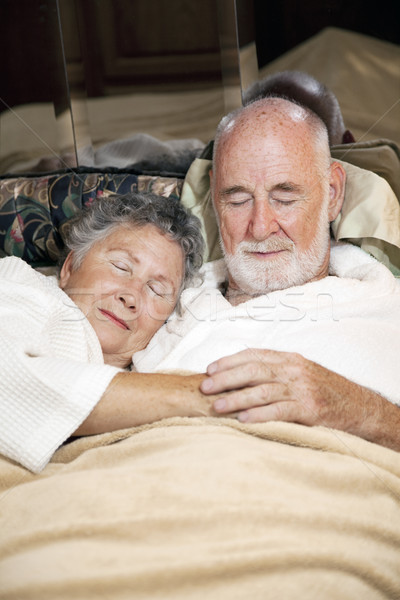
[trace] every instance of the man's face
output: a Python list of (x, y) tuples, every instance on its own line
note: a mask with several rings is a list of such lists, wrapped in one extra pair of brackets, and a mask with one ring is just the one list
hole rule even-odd
[(222, 140), (218, 152), (216, 171), (213, 175), (213, 200), (219, 223), (221, 241), (230, 275), (230, 287), (244, 292), (249, 295), (257, 295), (277, 289), (282, 289), (326, 276), (328, 269), (329, 258), (330, 184), (330, 170), (328, 162), (318, 161), (315, 145), (307, 141), (308, 127), (304, 123), (295, 125), (291, 130), (285, 125), (286, 135), (282, 135), (282, 128), (267, 126), (243, 127)]

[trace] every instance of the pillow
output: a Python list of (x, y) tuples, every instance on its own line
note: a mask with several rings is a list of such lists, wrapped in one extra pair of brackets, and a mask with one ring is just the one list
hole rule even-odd
[[(332, 230), (334, 239), (348, 241), (361, 247), (387, 266), (395, 275), (400, 276), (400, 204), (386, 180), (374, 173), (339, 160), (346, 171), (347, 177), (344, 203), (340, 214), (332, 224)], [(186, 176), (181, 195), (181, 202), (200, 218), (207, 247), (206, 260), (214, 260), (222, 256), (219, 244), (219, 234), (210, 196), (208, 173), (211, 167), (211, 160), (196, 158), (192, 164)]]
[(345, 161), (366, 170), (371, 171), (384, 178), (389, 184), (396, 196), (400, 201), (400, 148), (393, 141), (385, 139), (374, 139), (376, 140), (362, 141), (346, 144), (337, 145), (331, 147), (331, 154), (334, 159)]
[(149, 191), (167, 197), (171, 196), (179, 198), (184, 180), (176, 177), (166, 177), (125, 172), (118, 169), (109, 168), (101, 171), (90, 169), (79, 169), (62, 173), (53, 173), (37, 176), (3, 176), (0, 180), (0, 256), (12, 255), (20, 257), (34, 267), (50, 266), (55, 264), (64, 245), (63, 229), (66, 223), (77, 211), (97, 197), (117, 193), (123, 194), (133, 191)]

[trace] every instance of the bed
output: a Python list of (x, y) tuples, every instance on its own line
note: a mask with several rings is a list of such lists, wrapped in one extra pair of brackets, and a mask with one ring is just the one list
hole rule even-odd
[(78, 440), (61, 448), (41, 475), (35, 475), (2, 459), (1, 464), (1, 483), (0, 598), (80, 598), (157, 598), (161, 599), (216, 598), (308, 598), (367, 599), (398, 598), (400, 593), (400, 467), (397, 453), (340, 432), (281, 423), (245, 427), (232, 420), (198, 419), (171, 419), (145, 427)]
[[(43, 471), (36, 475), (0, 456), (0, 600), (138, 599), (181, 600), (270, 598), (395, 600), (400, 598), (400, 466), (399, 453), (337, 430), (276, 422), (249, 426), (230, 418), (171, 418), (146, 426), (74, 440), (61, 446)], [(97, 195), (132, 189), (150, 189), (166, 196), (178, 196), (201, 216), (208, 247), (208, 258), (217, 258), (215, 223), (211, 218), (206, 175), (209, 159), (197, 155), (187, 172), (147, 172), (127, 163), (103, 167), (93, 162), (74, 171), (1, 177), (1, 253), (19, 255), (38, 267), (53, 265), (62, 245), (62, 227), (76, 210)], [(385, 174), (379, 165), (365, 183), (363, 165), (355, 159), (349, 170), (354, 187), (336, 227), (337, 238), (355, 241), (373, 252), (397, 274), (400, 267), (400, 211), (393, 170)], [(372, 117), (377, 127), (361, 141), (369, 149), (378, 147), (374, 140), (386, 140), (385, 149), (395, 162), (399, 134), (381, 118), (388, 99), (379, 104), (360, 112), (352, 100), (342, 103), (346, 123), (360, 139)], [(301, 68), (324, 80), (328, 48), (325, 35), (307, 42), (313, 47), (300, 47), (266, 69)], [(391, 47), (372, 39), (373, 48), (383, 44), (372, 68), (397, 71)], [(351, 49), (354, 34), (338, 31), (335, 42), (348, 47), (349, 67), (360, 73), (362, 52), (355, 65)], [(343, 67), (343, 79), (337, 82), (327, 81), (338, 95), (351, 88), (351, 73)], [(363, 217), (379, 208), (375, 232), (358, 230)], [(337, 148), (338, 159), (349, 158), (350, 148)]]

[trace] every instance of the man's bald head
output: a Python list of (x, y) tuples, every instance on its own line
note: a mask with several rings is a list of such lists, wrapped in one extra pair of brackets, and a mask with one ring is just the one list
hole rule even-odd
[[(214, 141), (213, 164), (213, 171), (217, 168), (217, 159), (220, 149), (232, 136), (243, 137), (244, 144), (247, 136), (253, 137), (260, 135), (279, 137), (283, 140), (297, 137), (302, 144), (308, 143), (315, 145), (315, 153), (316, 159), (320, 164), (320, 168), (324, 170), (329, 167), (330, 159), (329, 141), (327, 129), (323, 121), (311, 110), (295, 102), (275, 97), (268, 97), (253, 102), (232, 112), (223, 118), (219, 124)], [(243, 147), (243, 152), (247, 151)]]
[(254, 82), (244, 93), (243, 104), (245, 106), (261, 98), (270, 97), (279, 97), (294, 101), (310, 109), (320, 117), (327, 127), (330, 145), (355, 142), (351, 132), (346, 129), (339, 103), (334, 93), (326, 86), (306, 72), (289, 70), (276, 73), (268, 76), (262, 80)]

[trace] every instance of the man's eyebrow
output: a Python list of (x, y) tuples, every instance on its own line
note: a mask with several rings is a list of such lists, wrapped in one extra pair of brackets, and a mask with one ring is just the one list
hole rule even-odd
[(233, 185), (235, 186), (228, 187), (223, 189), (219, 191), (219, 196), (223, 197), (233, 195), (231, 194), (240, 193), (249, 193), (249, 190), (243, 186), (239, 185)]
[(290, 181), (286, 181), (277, 184), (272, 187), (270, 191), (279, 191), (304, 194), (304, 190), (303, 186), (300, 185)]
[[(275, 184), (270, 191), (279, 191), (292, 193), (303, 194), (305, 193), (304, 187), (299, 184), (289, 181), (286, 181)], [(236, 193), (252, 193), (247, 187), (240, 185), (234, 185), (223, 189), (219, 191), (219, 196), (223, 198), (223, 197), (227, 197)]]

